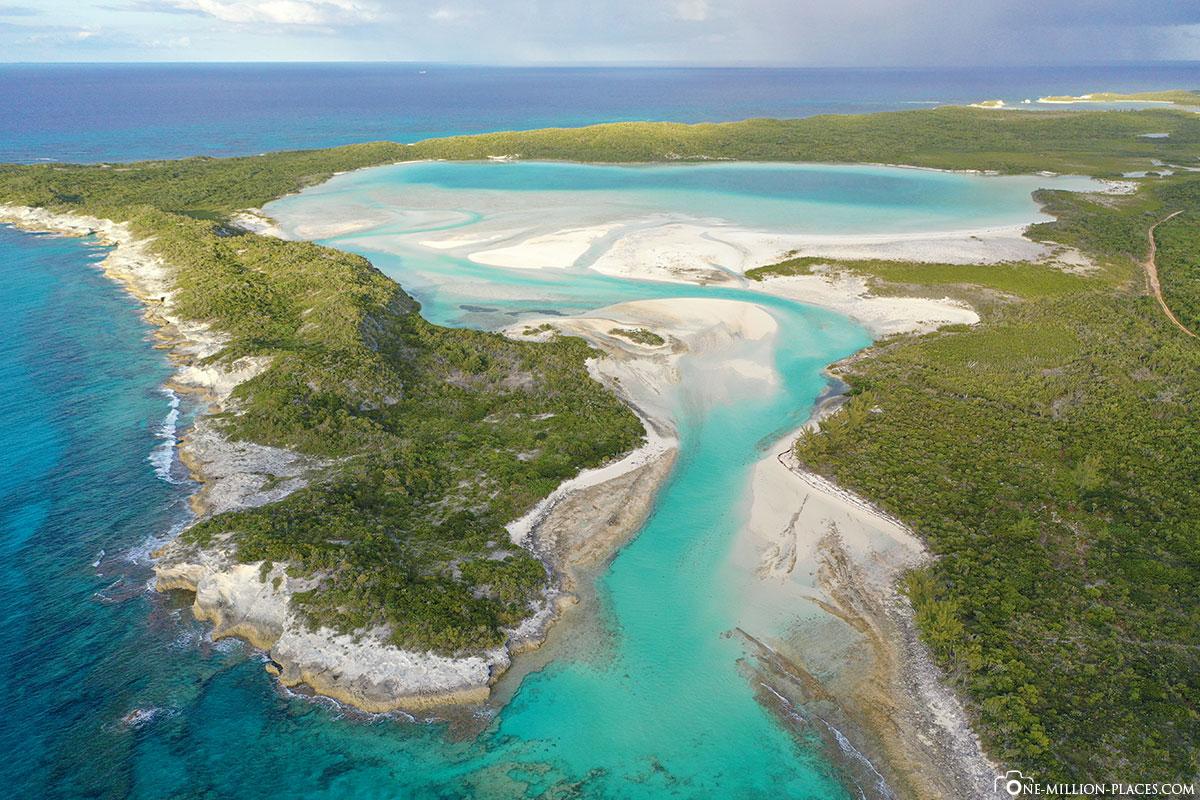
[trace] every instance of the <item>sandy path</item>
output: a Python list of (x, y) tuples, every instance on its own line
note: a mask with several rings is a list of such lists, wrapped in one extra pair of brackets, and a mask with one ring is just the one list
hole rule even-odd
[(1148, 255), (1143, 264), (1150, 288), (1167, 318), (1181, 331), (1192, 338), (1200, 338), (1180, 321), (1169, 307), (1163, 295), (1155, 261), (1156, 251), (1155, 230), (1162, 224), (1181, 214), (1183, 210), (1178, 210), (1152, 225), (1149, 229), (1147, 234), (1149, 245)]

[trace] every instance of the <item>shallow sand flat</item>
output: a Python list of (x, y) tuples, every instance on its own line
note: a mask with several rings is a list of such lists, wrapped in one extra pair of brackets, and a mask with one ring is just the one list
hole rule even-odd
[[(772, 385), (777, 380), (772, 359), (772, 340), (779, 328), (773, 317), (754, 303), (712, 298), (673, 298), (632, 301), (609, 306), (581, 317), (557, 317), (525, 321), (509, 328), (506, 334), (518, 338), (541, 338), (549, 334), (536, 330), (542, 322), (564, 333), (582, 336), (606, 355), (588, 362), (591, 373), (636, 409), (647, 427), (647, 445), (619, 462), (594, 470), (586, 470), (559, 489), (579, 490), (642, 466), (662, 451), (676, 447), (674, 418), (684, 370), (724, 372), (697, 389), (711, 394), (724, 393), (729, 385), (737, 386), (758, 381)], [(663, 345), (643, 345), (610, 332), (615, 329), (646, 328), (666, 339)], [(528, 532), (529, 520), (525, 518), (508, 526), (516, 542)]]
[[(545, 515), (568, 495), (595, 487), (662, 459), (677, 448), (675, 418), (684, 359), (691, 370), (701, 369), (722, 374), (708, 375), (700, 389), (723, 394), (725, 386), (754, 384), (757, 380), (772, 385), (777, 379), (771, 357), (771, 340), (779, 328), (771, 315), (752, 303), (710, 298), (674, 298), (667, 300), (632, 301), (603, 308), (587, 316), (526, 321), (513, 326), (505, 333), (515, 338), (539, 339), (551, 334), (536, 330), (540, 321), (552, 326), (555, 330), (585, 338), (606, 355), (589, 361), (589, 371), (639, 412), (647, 431), (647, 443), (620, 461), (583, 472), (563, 484), (524, 517), (507, 525), (514, 543), (526, 545)], [(610, 332), (617, 328), (647, 328), (667, 340), (663, 345), (642, 345)]]
[(639, 229), (620, 239), (589, 266), (597, 271), (616, 276), (684, 281), (694, 280), (688, 271), (700, 266), (742, 273), (752, 268), (778, 262), (793, 256), (817, 256), (840, 259), (880, 259), (968, 264), (1041, 259), (1051, 256), (1050, 248), (1023, 237), (1025, 225), (955, 231), (849, 235), (786, 234), (728, 226), (677, 222)]
[[(754, 266), (776, 262), (795, 252), (841, 258), (877, 258), (937, 261), (948, 263), (995, 263), (1004, 261), (1045, 258), (1051, 255), (1051, 249), (1022, 237), (1023, 225), (963, 232), (874, 236), (796, 236), (671, 222), (645, 227), (616, 227), (611, 244), (588, 265), (593, 270), (618, 277), (702, 284), (732, 284), (742, 280), (736, 275)], [(909, 331), (927, 332), (945, 324), (973, 324), (980, 318), (969, 306), (948, 298), (873, 296), (865, 278), (847, 273), (820, 274), (774, 278), (766, 282), (747, 284), (750, 288), (838, 311), (865, 325), (876, 337)], [(528, 269), (547, 265), (545, 254), (521, 244), (488, 253), (503, 252), (511, 267), (519, 263)], [(558, 266), (570, 266), (578, 261), (566, 258), (580, 252), (576, 243), (577, 249), (568, 253), (569, 246), (553, 257), (564, 256)], [(681, 321), (660, 319), (660, 323), (669, 327)], [(551, 244), (557, 240), (552, 237), (543, 240)], [(1080, 268), (1071, 261), (1068, 268)]]
[[(722, 222), (660, 216), (538, 233), (501, 248), (475, 250), (472, 245), (490, 243), (500, 236), (477, 239), (469, 235), (441, 240), (422, 239), (419, 245), (436, 249), (461, 249), (472, 262), (493, 266), (529, 269), (580, 266), (611, 276), (683, 282), (727, 281), (752, 268), (781, 261), (794, 255), (848, 259), (877, 259), (972, 264), (1046, 259), (1054, 255), (1051, 248), (1023, 237), (1026, 224), (950, 231), (839, 235), (792, 234), (737, 227)], [(607, 246), (587, 263), (580, 261), (596, 243), (608, 236)]]
[(285, 222), (261, 233), (294, 239), (321, 240), (384, 228), (397, 227), (409, 231), (461, 225), (469, 222), (473, 218), (469, 213), (453, 209), (412, 209), (364, 203), (355, 203), (348, 206), (340, 208), (336, 214), (322, 214), (314, 210), (308, 213), (287, 216)]
[(511, 246), (473, 252), (467, 257), (473, 262), (485, 265), (519, 269), (564, 268), (572, 267), (597, 241), (619, 227), (619, 223), (566, 229), (529, 238)]
[(1036, 260), (1050, 256), (1051, 248), (1023, 237), (1027, 224), (965, 229), (879, 234), (817, 235), (773, 235), (766, 232), (736, 229), (729, 232), (717, 231), (715, 235), (747, 249), (757, 258), (763, 254), (796, 251), (798, 255), (809, 255), (843, 259), (877, 259), (938, 262), (958, 264), (982, 264), (1021, 260)]
[[(435, 235), (419, 234), (424, 237), (417, 240), (418, 245), (436, 250), (454, 250), (475, 248), (481, 245), (489, 244), (518, 236), (529, 231), (529, 228), (510, 228), (506, 229), (484, 232), (480, 231), (468, 234)], [(478, 230), (472, 226), (471, 231)]]
[[(736, 278), (733, 274), (769, 261), (771, 257), (748, 252), (744, 246), (730, 242), (720, 235), (733, 230), (715, 222), (711, 225), (690, 221), (661, 221), (630, 229), (615, 239), (609, 247), (588, 265), (593, 270), (610, 276), (695, 283), (734, 282)], [(759, 261), (764, 256), (768, 261)]]

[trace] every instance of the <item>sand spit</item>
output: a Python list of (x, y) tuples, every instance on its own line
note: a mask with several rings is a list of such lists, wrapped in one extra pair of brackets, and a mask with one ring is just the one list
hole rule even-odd
[(926, 333), (948, 324), (976, 324), (980, 317), (969, 305), (950, 298), (933, 298), (874, 295), (867, 277), (854, 273), (816, 268), (811, 275), (772, 277), (759, 284), (750, 287), (764, 292), (831, 309), (850, 317), (864, 326), (877, 338), (899, 333)]
[[(181, 589), (196, 593), (193, 610), (197, 618), (213, 622), (213, 639), (236, 636), (270, 653), (269, 669), (287, 686), (306, 685), (316, 692), (373, 712), (485, 701), (496, 678), (509, 666), (512, 653), (538, 645), (566, 594), (554, 587), (502, 648), (458, 658), (402, 650), (387, 643), (387, 630), (364, 631), (353, 637), (325, 629), (312, 630), (290, 610), (291, 595), (312, 587), (312, 580), (288, 578), (285, 565), (239, 564), (228, 541), (201, 550), (175, 539), (155, 552), (156, 588), (162, 591)], [(92, 235), (113, 249), (99, 267), (144, 304), (145, 314), (178, 369), (170, 380), (171, 388), (198, 396), (211, 413), (237, 409), (232, 390), (269, 366), (269, 359), (242, 358), (229, 362), (206, 362), (223, 348), (227, 338), (205, 325), (181, 318), (176, 312), (170, 267), (148, 250), (149, 240), (137, 239), (126, 224), (80, 215), (61, 214), (35, 208), (0, 206), (0, 221), (27, 230), (74, 236)], [(222, 512), (272, 503), (307, 485), (309, 474), (328, 465), (284, 449), (228, 440), (210, 418), (202, 415), (181, 442), (177, 453), (201, 487), (190, 500), (198, 521)], [(594, 523), (594, 531), (621, 542), (641, 525), (657, 486), (669, 471), (674, 449), (652, 430), (649, 444), (616, 465), (589, 471), (555, 494), (555, 501), (526, 526), (531, 530), (561, 518)], [(278, 233), (270, 221), (250, 211), (237, 219), (239, 225), (268, 234)], [(607, 498), (618, 486), (624, 501), (619, 510), (597, 500), (589, 507), (585, 498)], [(606, 552), (601, 543), (581, 536), (574, 546), (597, 554)]]
[(516, 245), (474, 252), (468, 258), (478, 264), (519, 269), (567, 268), (575, 264), (594, 244), (619, 226), (615, 224), (578, 228), (570, 228), (525, 239)]

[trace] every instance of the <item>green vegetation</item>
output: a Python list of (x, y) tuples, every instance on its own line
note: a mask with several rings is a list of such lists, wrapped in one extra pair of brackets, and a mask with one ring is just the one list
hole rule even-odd
[[(509, 155), (521, 158), (627, 162), (732, 159), (759, 161), (815, 161), (839, 163), (896, 163), (949, 169), (989, 169), (1009, 173), (1043, 170), (1104, 176), (1155, 168), (1154, 161), (1195, 164), (1200, 140), (1200, 116), (1173, 109), (1097, 112), (1057, 111), (1018, 113), (948, 107), (881, 114), (824, 116), (793, 120), (759, 119), (720, 124), (618, 123), (577, 128), (497, 133), (429, 140), (414, 144), (372, 143), (314, 151), (285, 152), (233, 159), (198, 158), (113, 165), (0, 165), (0, 198), (28, 205), (86, 207), (97, 213), (120, 212), (138, 204), (205, 219), (220, 219), (234, 211), (254, 207), (325, 179), (335, 172), (417, 158), (476, 159)], [(1147, 132), (1170, 133), (1166, 139), (1141, 138)]]
[[(1200, 347), (1168, 323), (1145, 289), (1140, 267), (1148, 226), (1179, 206), (1200, 215), (1200, 180), (1189, 177), (1153, 183), (1138, 195), (1119, 199), (1050, 193), (1043, 198), (1061, 219), (1038, 227), (1035, 236), (1080, 247), (1105, 267), (1094, 279), (1063, 276), (1046, 285), (1039, 265), (1005, 264), (998, 279), (967, 268), (968, 281), (1018, 294), (1023, 301), (987, 305), (979, 326), (953, 326), (925, 336), (893, 338), (837, 370), (853, 394), (844, 411), (798, 442), (797, 453), (807, 465), (878, 503), (916, 529), (938, 559), (909, 578), (907, 587), (923, 637), (956, 683), (971, 697), (990, 751), (1003, 762), (1032, 772), (1040, 780), (1116, 780), (1127, 774), (1157, 774), (1189, 781), (1196, 773), (1200, 725), (1200, 529)], [(1182, 222), (1162, 227), (1160, 259), (1168, 262), (1178, 305), (1193, 308), (1200, 227)], [(945, 265), (854, 263), (848, 267), (906, 283), (941, 283), (961, 268)]]
[(1086, 287), (1092, 279), (1068, 273), (1050, 265), (1028, 263), (976, 264), (912, 263), (872, 259), (864, 260), (835, 259), (808, 256), (791, 258), (779, 263), (748, 270), (746, 276), (759, 282), (771, 277), (813, 274), (813, 267), (823, 267), (833, 271), (851, 272), (870, 278), (875, 292), (902, 291), (908, 295), (925, 288), (936, 288), (939, 295), (954, 294), (953, 287), (963, 287), (974, 300), (979, 295), (978, 288), (1024, 297), (1046, 296), (1078, 291)]
[(630, 329), (622, 328), (614, 328), (609, 331), (610, 335), (618, 336), (629, 340), (635, 343), (650, 346), (660, 346), (664, 344), (666, 340), (661, 336), (645, 328)]
[[(1112, 177), (1126, 171), (1154, 169), (1153, 160), (1194, 163), (1200, 135), (1200, 119), (1195, 114), (1171, 109), (1096, 112), (1052, 111), (1023, 113), (970, 108), (948, 107), (891, 113), (816, 117), (794, 120), (753, 120), (722, 124), (623, 123), (577, 128), (455, 137), (416, 143), (409, 156), (475, 160), (503, 154), (522, 158), (627, 162), (729, 159), (760, 161), (791, 161), (893, 163), (952, 169), (987, 169), (1010, 173), (1044, 170)], [(1146, 132), (1170, 133), (1166, 139), (1140, 138)]]
[(177, 269), (180, 309), (233, 334), (226, 355), (272, 355), (271, 368), (236, 389), (238, 412), (221, 419), (228, 434), (337, 461), (312, 485), (270, 506), (215, 517), (187, 530), (184, 539), (205, 545), (231, 530), (240, 560), (287, 562), (294, 573), (323, 575), (321, 589), (297, 596), (310, 621), (348, 632), (385, 623), (397, 645), (451, 652), (500, 644), (503, 627), (519, 622), (547, 578), (543, 566), (527, 552), (510, 545), (504, 527), (583, 466), (595, 466), (637, 444), (641, 430), (634, 416), (587, 376), (583, 363), (591, 351), (581, 339), (558, 337), (548, 343), (518, 343), (495, 334), (433, 326), (418, 316), (416, 303), (362, 259), (313, 245), (249, 236), (218, 236), (209, 223), (158, 214), (134, 220), (140, 231), (158, 236), (156, 247)]
[(1190, 90), (1164, 90), (1156, 91), (1130, 93), (1100, 92), (1077, 96), (1061, 95), (1039, 98), (1043, 101), (1068, 103), (1073, 102), (1164, 102), (1187, 106), (1195, 106), (1200, 105), (1200, 94)]
[(408, 158), (408, 146), (392, 143), (369, 143), (322, 150), (285, 152), (242, 158), (220, 159), (201, 157), (178, 160), (80, 166), (59, 164), (23, 165), (0, 165), (0, 196), (5, 202), (53, 208), (83, 209), (102, 217), (124, 219), (139, 205), (201, 219), (223, 220), (231, 212), (260, 206), (279, 197), (326, 180), (337, 172), (393, 162)]

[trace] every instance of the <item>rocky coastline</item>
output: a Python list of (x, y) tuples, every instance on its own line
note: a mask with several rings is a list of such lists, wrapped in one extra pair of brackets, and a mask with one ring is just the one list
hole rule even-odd
[[(670, 469), (674, 450), (659, 443), (630, 454), (616, 464), (581, 473), (523, 521), (517, 543), (532, 549), (546, 564), (555, 581), (539, 603), (499, 648), (454, 657), (403, 650), (386, 642), (387, 630), (358, 631), (348, 636), (323, 627), (312, 631), (289, 607), (293, 593), (311, 588), (313, 579), (288, 576), (286, 564), (238, 563), (231, 542), (199, 549), (176, 538), (153, 552), (156, 590), (193, 592), (193, 615), (212, 624), (212, 639), (237, 637), (268, 653), (267, 670), (288, 687), (301, 686), (367, 712), (416, 711), (440, 706), (485, 703), (496, 680), (508, 669), (514, 656), (539, 646), (562, 610), (571, 604), (572, 569), (578, 551), (592, 558), (629, 539), (649, 513), (655, 491)], [(128, 225), (94, 217), (19, 206), (0, 206), (0, 221), (28, 231), (80, 237), (89, 235), (113, 249), (98, 267), (143, 305), (143, 313), (176, 369), (167, 386), (196, 397), (204, 411), (180, 441), (176, 452), (199, 488), (189, 500), (197, 522), (218, 513), (274, 503), (308, 484), (309, 475), (326, 465), (290, 450), (228, 439), (212, 421), (212, 415), (237, 409), (232, 390), (268, 367), (269, 359), (242, 358), (226, 363), (208, 361), (224, 347), (225, 339), (217, 330), (175, 314), (170, 267), (150, 251), (149, 240), (135, 238)], [(556, 533), (549, 544), (540, 533), (569, 529), (588, 533), (568, 547), (560, 546)]]

